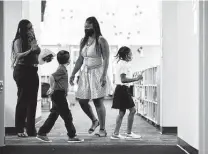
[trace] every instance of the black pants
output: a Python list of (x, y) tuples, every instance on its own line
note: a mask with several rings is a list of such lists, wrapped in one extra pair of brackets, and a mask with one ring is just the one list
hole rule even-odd
[(26, 126), (26, 129), (29, 136), (34, 136), (36, 135), (35, 122), (36, 111), (37, 103), (37, 98), (39, 86), (39, 78), (37, 73), (38, 69), (37, 67), (22, 65), (16, 65), (14, 69), (13, 75), (14, 79), (16, 82), (18, 90), (17, 95), (18, 96), (16, 108), (15, 121), (15, 125), (17, 133), (20, 133), (24, 131), (24, 127)]
[(54, 125), (59, 116), (60, 115), (63, 120), (64, 120), (66, 129), (67, 129), (67, 135), (71, 138), (73, 138), (76, 134), (76, 130), (73, 124), (73, 120), (71, 112), (68, 106), (68, 101), (67, 103), (66, 95), (64, 91), (54, 91), (54, 92), (51, 97), (52, 101), (52, 107), (50, 111), (51, 111), (47, 119), (43, 125), (43, 126), (40, 127), (38, 134), (41, 135), (45, 135), (50, 132), (50, 131)]

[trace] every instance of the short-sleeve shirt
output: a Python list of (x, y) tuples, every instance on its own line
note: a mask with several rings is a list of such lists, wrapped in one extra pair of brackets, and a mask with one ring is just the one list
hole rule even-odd
[[(15, 64), (19, 63), (23, 64), (28, 65), (38, 64), (39, 63), (38, 61), (38, 57), (41, 51), (39, 47), (37, 50), (31, 52), (27, 55), (23, 57), (22, 58), (17, 60), (16, 58), (17, 61), (15, 61)], [(22, 43), (21, 39), (17, 39), (16, 41), (15, 39), (14, 45), (14, 49), (15, 53), (21, 52), (20, 53), (26, 52), (27, 51), (23, 51), (22, 48)]]
[(126, 74), (127, 79), (128, 78), (132, 78), (131, 66), (130, 63), (127, 62), (123, 60), (120, 60), (117, 64), (116, 62), (115, 69), (116, 70), (115, 77), (115, 83), (118, 85), (124, 85), (128, 86), (131, 84), (127, 83), (123, 83), (122, 84), (120, 75), (122, 74)]
[(64, 65), (60, 65), (56, 71), (56, 72), (51, 75), (54, 77), (55, 83), (54, 90), (59, 90), (67, 92), (68, 86), (68, 73), (66, 67)]

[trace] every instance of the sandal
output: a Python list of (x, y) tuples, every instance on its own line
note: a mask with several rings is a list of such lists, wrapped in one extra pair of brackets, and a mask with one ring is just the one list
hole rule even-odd
[(106, 137), (107, 135), (107, 134), (106, 130), (102, 129), (100, 129), (99, 133), (94, 134), (99, 137)]
[(28, 137), (28, 135), (24, 132), (22, 133), (17, 133), (17, 136), (23, 138)]
[(95, 122), (94, 120), (90, 129), (88, 131), (89, 134), (92, 134), (99, 125), (100, 125), (98, 120), (95, 120)]

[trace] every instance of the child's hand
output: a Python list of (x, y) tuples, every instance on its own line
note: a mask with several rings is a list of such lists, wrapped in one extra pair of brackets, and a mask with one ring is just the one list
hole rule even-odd
[(142, 75), (138, 75), (137, 80), (142, 80), (143, 78), (143, 76)]
[(50, 88), (47, 92), (46, 94), (48, 95), (52, 95), (54, 91), (54, 90)]

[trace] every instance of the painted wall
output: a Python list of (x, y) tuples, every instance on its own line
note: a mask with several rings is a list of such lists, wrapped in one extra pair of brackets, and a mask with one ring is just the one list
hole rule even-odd
[[(198, 23), (197, 19), (198, 13), (198, 6), (194, 6), (192, 1), (163, 1), (162, 12), (163, 17), (162, 21), (163, 35), (163, 41), (162, 74), (162, 105), (161, 109), (162, 113), (161, 121), (163, 126), (167, 127), (176, 126), (178, 127), (178, 137), (180, 138), (198, 150), (199, 145), (198, 141), (199, 141), (199, 92), (199, 61), (198, 32)], [(194, 14), (194, 10), (196, 10), (196, 14)]]
[[(198, 6), (194, 7), (192, 1), (179, 1), (178, 4), (178, 136), (192, 146), (198, 149), (199, 145), (199, 57), (198, 36), (198, 25), (197, 21), (198, 11)], [(194, 14), (194, 10), (196, 10), (196, 14)]]
[(165, 127), (177, 127), (178, 122), (177, 115), (177, 68), (177, 61), (178, 57), (177, 50), (177, 1), (163, 1), (162, 4), (162, 50), (161, 71), (161, 97), (160, 114), (161, 112), (160, 119), (160, 126)]

